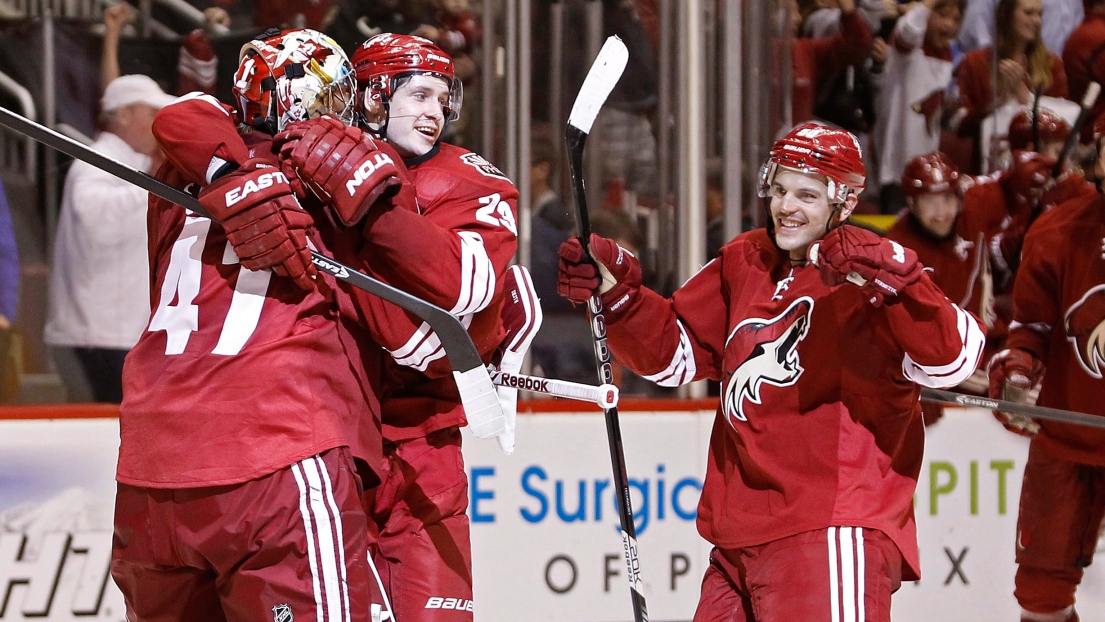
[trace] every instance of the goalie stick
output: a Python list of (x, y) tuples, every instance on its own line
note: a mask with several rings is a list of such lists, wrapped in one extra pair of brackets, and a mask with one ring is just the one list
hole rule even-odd
[(1034, 418), (1105, 429), (1105, 417), (1072, 411), (1044, 407), (1028, 404), (972, 395), (968, 395), (942, 390), (923, 388), (921, 392), (921, 399), (925, 401), (945, 403), (955, 405), (977, 407), (1000, 411), (1006, 413), (1023, 415)]
[[(437, 334), (453, 369), (453, 373), (470, 428), (478, 437), (489, 438), (505, 431), (505, 418), (487, 369), (470, 337), (462, 324), (445, 310), (349, 267), (325, 255), (312, 251), (312, 263), (319, 269), (342, 281), (373, 294), (406, 310), (425, 321)], [(203, 217), (211, 219), (196, 198), (153, 177), (119, 162), (44, 126), (0, 106), (0, 125), (31, 138), (65, 154), (94, 166)]]
[[(578, 234), (585, 256), (589, 256), (590, 225), (583, 176), (583, 150), (589, 132), (600, 109), (625, 69), (628, 59), (628, 49), (617, 36), (611, 36), (605, 42), (589, 71), (571, 109), (565, 134), (568, 151), (570, 180), (576, 207)], [(638, 557), (636, 535), (617, 408), (613, 405), (604, 409), (625, 556), (635, 621), (648, 622), (648, 617)], [(614, 379), (607, 345), (602, 303), (598, 295), (593, 295), (587, 304), (600, 384), (611, 384)]]

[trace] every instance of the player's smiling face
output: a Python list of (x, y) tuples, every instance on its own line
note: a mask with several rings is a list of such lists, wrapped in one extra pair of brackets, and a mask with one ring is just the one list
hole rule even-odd
[(449, 86), (442, 78), (421, 74), (412, 76), (394, 91), (390, 103), (387, 131), (388, 142), (405, 158), (420, 156), (428, 152), (438, 140), (444, 125), (444, 108), (449, 100)]
[(830, 225), (830, 220), (843, 220), (852, 211), (850, 206), (838, 212), (833, 210), (828, 199), (828, 188), (824, 177), (804, 174), (796, 171), (781, 169), (775, 176), (769, 191), (771, 216), (774, 222), (776, 244), (783, 250), (788, 251), (791, 259), (800, 261), (805, 259), (808, 246), (825, 235)]
[(960, 202), (957, 196), (951, 192), (928, 193), (917, 196), (912, 200), (911, 209), (922, 226), (937, 238), (943, 239), (952, 234), (960, 208)]

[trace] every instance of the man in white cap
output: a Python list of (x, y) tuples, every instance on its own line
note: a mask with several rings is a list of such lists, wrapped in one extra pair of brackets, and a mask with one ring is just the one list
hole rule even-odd
[[(50, 283), (48, 313), (44, 336), (72, 399), (92, 399), (98, 402), (121, 402), (121, 372), (125, 354), (136, 342), (149, 318), (149, 285), (146, 230), (147, 192), (91, 165), (76, 160), (67, 175), (61, 205)], [(154, 80), (144, 75), (123, 75), (109, 82), (101, 100), (101, 132), (91, 148), (136, 169), (151, 172), (162, 159), (150, 128), (156, 112), (176, 98), (163, 92)]]

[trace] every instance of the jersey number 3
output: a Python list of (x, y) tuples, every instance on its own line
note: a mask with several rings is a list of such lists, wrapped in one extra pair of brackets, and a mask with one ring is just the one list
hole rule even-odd
[[(203, 265), (200, 258), (206, 246), (211, 220), (189, 215), (172, 248), (170, 259), (161, 289), (158, 306), (149, 322), (149, 332), (166, 330), (166, 355), (175, 355), (184, 353), (192, 333), (198, 330), (199, 306), (194, 302), (199, 292)], [(242, 267), (239, 271), (230, 306), (213, 353), (228, 356), (238, 354), (257, 326), (272, 273), (268, 270), (252, 271)], [(223, 265), (236, 264), (238, 259), (228, 242), (223, 257)]]

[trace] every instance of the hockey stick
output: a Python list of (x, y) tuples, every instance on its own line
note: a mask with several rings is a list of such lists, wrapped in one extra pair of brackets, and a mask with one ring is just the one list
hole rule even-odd
[(961, 394), (949, 391), (925, 388), (921, 392), (921, 399), (925, 401), (945, 403), (954, 405), (979, 407), (1008, 413), (1024, 415), (1034, 418), (1067, 423), (1105, 429), (1105, 417), (1072, 411), (1050, 408), (998, 399)]
[[(472, 431), (481, 438), (494, 436), (505, 430), (505, 418), (487, 369), (465, 328), (457, 319), (442, 309), (355, 270), (322, 254), (312, 251), (312, 262), (316, 267), (349, 284), (369, 292), (410, 312), (425, 321), (437, 334), (450, 361), (463, 405)], [(196, 198), (159, 180), (104, 155), (78, 142), (0, 106), (0, 125), (27, 136), (65, 154), (94, 166), (203, 217), (211, 219)]]
[[(1051, 172), (1052, 179), (1058, 179), (1062, 173), (1064, 162), (1068, 159), (1075, 146), (1078, 142), (1081, 130), (1087, 119), (1091, 109), (1095, 103), (1101, 91), (1101, 85), (1096, 82), (1090, 82), (1080, 104), (1079, 113), (1062, 147), (1061, 151)], [(1038, 141), (1035, 145), (1036, 152), (1042, 150)]]
[(555, 379), (496, 371), (490, 371), (492, 382), (498, 386), (506, 387), (570, 399), (595, 403), (603, 409), (616, 408), (619, 398), (619, 390), (614, 384), (605, 384), (596, 386)]
[[(589, 256), (590, 225), (583, 176), (583, 150), (589, 132), (600, 109), (625, 69), (628, 59), (628, 50), (618, 37), (612, 36), (607, 39), (590, 69), (576, 98), (569, 116), (565, 135), (568, 151), (570, 179), (576, 207), (578, 234), (585, 256)], [(638, 557), (636, 535), (617, 408), (611, 406), (604, 409), (613, 472), (633, 609), (636, 622), (648, 622), (648, 617)], [(613, 376), (606, 336), (602, 303), (598, 295), (593, 295), (588, 303), (588, 310), (595, 351), (599, 383), (612, 384)]]

